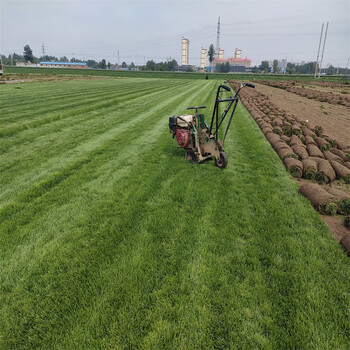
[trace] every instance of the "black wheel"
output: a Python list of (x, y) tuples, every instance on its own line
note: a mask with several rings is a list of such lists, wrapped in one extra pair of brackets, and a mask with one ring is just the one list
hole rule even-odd
[(197, 163), (197, 158), (193, 151), (192, 150), (188, 150), (186, 153), (185, 158), (191, 162), (192, 163)]
[(219, 161), (215, 159), (215, 164), (218, 168), (222, 169), (226, 167), (228, 163), (228, 159), (226, 153), (223, 151), (221, 151), (220, 154), (220, 159)]

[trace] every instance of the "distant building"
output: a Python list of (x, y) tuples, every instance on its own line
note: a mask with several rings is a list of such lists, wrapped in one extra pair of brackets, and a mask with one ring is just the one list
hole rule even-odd
[(222, 49), (220, 49), (218, 53), (218, 59), (224, 59), (224, 50)]
[[(244, 59), (235, 58), (219, 59), (214, 58), (213, 63), (213, 67), (215, 67), (217, 63), (218, 64), (226, 64), (226, 62), (228, 62), (230, 67), (238, 66), (241, 66), (246, 68), (251, 67), (251, 60), (246, 58)], [(230, 70), (230, 71), (234, 71), (236, 70), (231, 70), (231, 67)]]
[(242, 50), (237, 48), (235, 50), (235, 59), (241, 59), (242, 57), (241, 58), (242, 53)]
[(207, 66), (207, 49), (205, 49), (201, 48), (201, 57), (200, 68), (203, 69)]
[(36, 67), (39, 65), (29, 62), (16, 62), (16, 66), (19, 67)]
[(88, 67), (86, 62), (40, 62), (38, 65), (38, 67), (54, 68), (70, 68), (87, 69)]
[(174, 67), (174, 71), (181, 72), (192, 71), (196, 71), (196, 66), (192, 65), (183, 65), (179, 66), (179, 65)]
[(183, 37), (182, 38), (182, 54), (181, 65), (188, 65), (189, 63), (189, 40)]

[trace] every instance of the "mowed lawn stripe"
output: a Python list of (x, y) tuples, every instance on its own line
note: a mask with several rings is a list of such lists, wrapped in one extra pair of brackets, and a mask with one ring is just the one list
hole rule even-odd
[[(13, 112), (13, 103), (16, 106), (15, 121), (20, 117), (25, 118), (32, 116), (37, 116), (37, 110), (46, 106), (48, 111), (60, 109), (70, 106), (71, 107), (74, 102), (82, 100), (86, 103), (90, 104), (101, 96), (105, 97), (110, 93), (118, 94), (133, 93), (152, 90), (158, 85), (162, 85), (162, 82), (158, 83), (153, 80), (146, 82), (139, 79), (118, 80), (114, 79), (107, 79), (101, 81), (85, 83), (81, 82), (34, 83), (17, 86), (13, 85), (0, 87), (2, 95), (1, 107), (2, 115), (0, 120), (9, 122), (13, 121), (12, 115), (8, 116), (8, 112)], [(136, 92), (134, 86), (137, 81), (139, 88)], [(175, 85), (176, 81), (168, 81), (168, 84)]]
[[(96, 122), (87, 130), (86, 134), (76, 125), (68, 130), (63, 128), (62, 135), (58, 137), (55, 144), (54, 139), (42, 137), (38, 140), (38, 145), (32, 145), (19, 154), (19, 158), (14, 162), (12, 157), (9, 153), (5, 156), (11, 161), (6, 170), (6, 161), (4, 161), (4, 171), (1, 176), (2, 182), (7, 187), (0, 195), (2, 205), (18, 193), (36, 183), (43, 180), (49, 175), (60, 170), (67, 165), (70, 170), (70, 163), (79, 162), (79, 158), (83, 157), (89, 162), (89, 152), (102, 152), (101, 145), (107, 142), (111, 143), (115, 142), (125, 146), (132, 135), (137, 130), (132, 130), (138, 123), (141, 133), (154, 125), (154, 114), (159, 110), (176, 99), (178, 104), (182, 101), (182, 96), (195, 90), (198, 84), (191, 82), (188, 85), (188, 91), (183, 91), (183, 86), (170, 91), (163, 94), (164, 100), (156, 105), (151, 100), (146, 102), (142, 101), (137, 105), (128, 105), (127, 108), (111, 110), (101, 110), (93, 113), (93, 117)], [(106, 118), (111, 120), (112, 124), (99, 123), (98, 121)], [(49, 128), (46, 135), (50, 136)], [(33, 150), (35, 150), (35, 156), (32, 155)], [(52, 149), (52, 153), (46, 149)]]
[[(88, 112), (93, 111), (100, 108), (104, 108), (145, 96), (145, 95), (154, 93), (155, 90), (159, 92), (163, 91), (167, 88), (165, 87), (157, 87), (157, 89), (152, 89), (145, 92), (136, 92), (131, 95), (129, 93), (125, 93), (120, 96), (112, 95), (108, 97), (106, 96), (101, 96), (92, 103), (86, 103), (84, 99), (79, 102), (72, 105), (77, 108), (71, 109), (72, 106), (69, 107), (69, 112), (67, 112), (67, 108), (63, 106), (57, 107), (56, 111), (60, 110), (64, 110), (66, 112), (52, 115), (48, 117), (41, 117), (40, 107), (35, 115), (40, 117), (35, 118), (23, 123), (19, 120), (18, 126), (15, 121), (15, 123), (11, 123), (10, 126), (0, 129), (0, 136), (11, 136), (23, 130), (40, 126), (47, 123)], [(45, 113), (47, 111), (51, 112), (56, 110), (53, 108), (49, 108), (45, 106), (44, 109)], [(14, 116), (14, 120), (16, 120), (16, 116)]]
[[(72, 127), (76, 124), (82, 124), (94, 122), (98, 125), (103, 125), (108, 121), (106, 115), (113, 111), (115, 112), (121, 110), (128, 112), (132, 110), (133, 106), (138, 107), (141, 103), (151, 102), (152, 97), (160, 92), (152, 90), (150, 93), (141, 95), (131, 94), (129, 98), (121, 99), (115, 103), (109, 104), (107, 106), (94, 109), (90, 107), (88, 111), (84, 109), (77, 112), (69, 108), (66, 108), (66, 113), (55, 115), (44, 116), (43, 120), (33, 121), (25, 127), (22, 125), (18, 127), (17, 133), (3, 138), (0, 148), (2, 154), (6, 154), (6, 152), (12, 152), (14, 147), (18, 151), (18, 145), (28, 146), (29, 142), (31, 145), (35, 139), (41, 137), (50, 135), (50, 141), (52, 136), (51, 134), (55, 134), (58, 132), (63, 132), (65, 128)], [(165, 94), (166, 91), (170, 91), (177, 86), (168, 85), (162, 90)], [(12, 133), (17, 128), (15, 127), (9, 131)], [(110, 93), (113, 93), (113, 89), (110, 85)], [(81, 131), (77, 128), (77, 132)]]

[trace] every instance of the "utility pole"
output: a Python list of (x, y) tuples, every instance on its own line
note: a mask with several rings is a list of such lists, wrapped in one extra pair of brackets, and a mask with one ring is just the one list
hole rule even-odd
[(219, 58), (220, 42), (220, 18), (219, 16), (218, 21), (217, 34), (216, 49), (216, 54), (217, 58)]
[(322, 23), (322, 27), (321, 32), (319, 44), (317, 58), (315, 68), (314, 78), (316, 78), (317, 74), (317, 71), (319, 67), (318, 68), (319, 62), (319, 54), (321, 45), (322, 37), (323, 33), (324, 23)]
[(348, 71), (349, 61), (349, 57), (347, 61), (346, 71), (345, 75), (347, 75)]
[(117, 52), (118, 59), (117, 63), (118, 61), (118, 68), (119, 66), (119, 49)]
[(321, 59), (320, 66), (319, 75), (319, 79), (320, 77), (321, 71), (323, 58), (325, 46), (328, 29), (328, 26), (329, 22), (327, 22), (326, 30), (325, 34), (323, 47)]
[(41, 47), (42, 49), (42, 56), (44, 60), (45, 52), (45, 48), (43, 42)]

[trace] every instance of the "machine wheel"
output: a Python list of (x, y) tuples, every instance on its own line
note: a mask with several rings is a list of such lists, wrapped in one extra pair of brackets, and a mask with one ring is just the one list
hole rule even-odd
[(185, 158), (192, 163), (197, 163), (197, 159), (193, 151), (192, 150), (188, 150), (186, 153), (186, 154)]
[(220, 159), (219, 161), (215, 159), (215, 164), (218, 168), (222, 169), (226, 167), (228, 163), (228, 158), (225, 152), (223, 151), (221, 151), (220, 154)]

